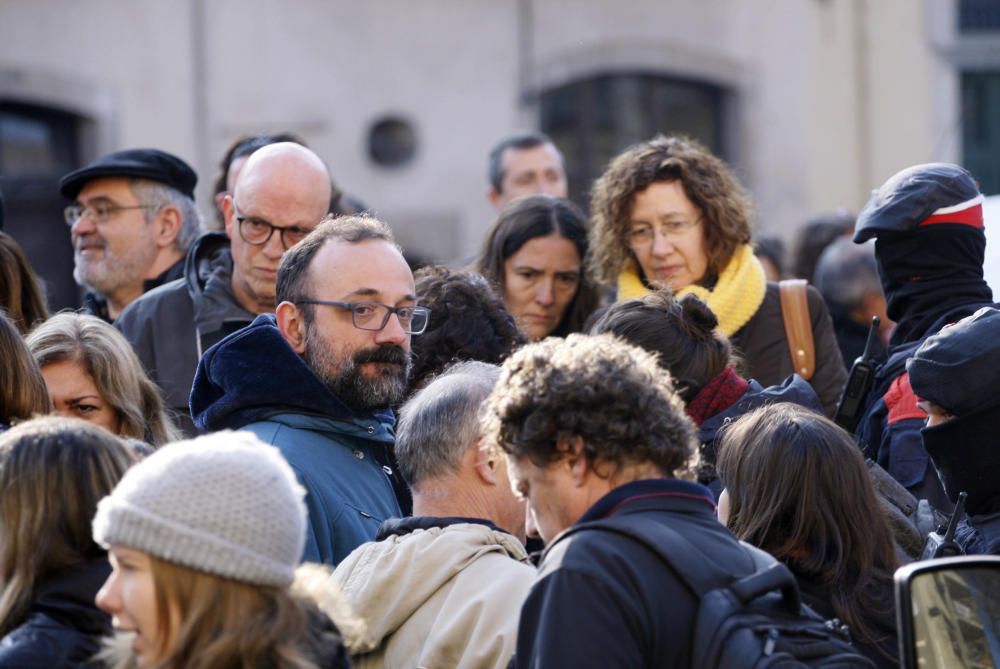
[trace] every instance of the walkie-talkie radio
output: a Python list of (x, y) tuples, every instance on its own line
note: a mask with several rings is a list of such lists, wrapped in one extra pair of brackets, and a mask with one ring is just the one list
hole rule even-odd
[(873, 316), (864, 351), (853, 363), (846, 383), (838, 403), (834, 417), (834, 421), (852, 435), (860, 420), (865, 401), (873, 383), (876, 369), (875, 346), (879, 330), (880, 320), (878, 316)]
[(963, 491), (959, 493), (955, 508), (949, 520), (947, 528), (940, 528), (936, 531), (928, 534), (920, 560), (944, 557), (952, 557), (963, 555), (964, 551), (954, 540), (957, 526), (963, 514), (967, 493)]

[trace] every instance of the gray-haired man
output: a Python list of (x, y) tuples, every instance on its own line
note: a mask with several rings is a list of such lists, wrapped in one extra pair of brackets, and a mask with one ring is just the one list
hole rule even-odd
[(395, 450), (403, 476), (412, 487), (414, 517), (385, 521), (374, 541), (361, 545), (338, 566), (335, 575), (357, 610), (365, 613), (369, 642), (353, 660), (356, 666), (505, 667), (514, 651), (518, 613), (535, 575), (523, 547), (525, 507), (513, 494), (504, 459), (482, 442), (481, 407), (500, 374), (498, 367), (477, 361), (454, 365), (417, 394), (402, 408)]

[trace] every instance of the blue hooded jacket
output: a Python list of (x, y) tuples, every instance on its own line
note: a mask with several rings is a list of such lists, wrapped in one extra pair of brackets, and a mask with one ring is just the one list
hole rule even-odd
[(303, 560), (336, 564), (361, 543), (373, 540), (382, 521), (402, 515), (385, 464), (394, 439), (392, 413), (357, 414), (335, 397), (278, 332), (272, 313), (258, 316), (251, 325), (223, 339), (205, 353), (198, 366), (190, 398), (190, 409), (196, 426), (203, 431), (234, 429), (250, 430), (262, 440), (279, 448), (306, 490), (309, 526)]

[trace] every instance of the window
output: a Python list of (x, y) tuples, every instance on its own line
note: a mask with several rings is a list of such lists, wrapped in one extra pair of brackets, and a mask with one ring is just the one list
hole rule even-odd
[(981, 190), (986, 194), (1000, 194), (1000, 71), (992, 72), (965, 72), (961, 77), (962, 131), (962, 163), (980, 183)]
[(44, 107), (0, 100), (0, 186), (6, 202), (5, 231), (16, 239), (44, 285), (50, 310), (75, 307), (79, 304), (78, 288), (72, 278), (73, 256), (69, 231), (63, 220), (61, 212), (65, 203), (58, 190), (58, 179), (78, 165), (78, 138), (81, 119), (71, 114)]
[(552, 89), (541, 95), (541, 130), (551, 137), (564, 154), (571, 198), (585, 207), (590, 186), (603, 171), (609, 160), (631, 144), (649, 139), (656, 134), (685, 134), (696, 138), (719, 156), (726, 156), (722, 138), (722, 108), (724, 93), (721, 88), (703, 83), (643, 73), (599, 75)]
[(960, 32), (1000, 31), (1000, 0), (958, 0), (958, 23)]

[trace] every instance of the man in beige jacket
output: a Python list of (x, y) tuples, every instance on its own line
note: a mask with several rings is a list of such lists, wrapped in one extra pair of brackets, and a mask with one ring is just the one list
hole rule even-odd
[(364, 543), (339, 564), (334, 573), (357, 614), (364, 618), (368, 634), (351, 652), (354, 667), (411, 667), (506, 668), (515, 648), (519, 611), (536, 575), (524, 548), (525, 503), (513, 494), (504, 459), (482, 442), (480, 411), (499, 374), (499, 368), (485, 363), (467, 362), (453, 366), (413, 397), (401, 410), (395, 447), (400, 470), (412, 489), (414, 517), (385, 521), (374, 542)]

